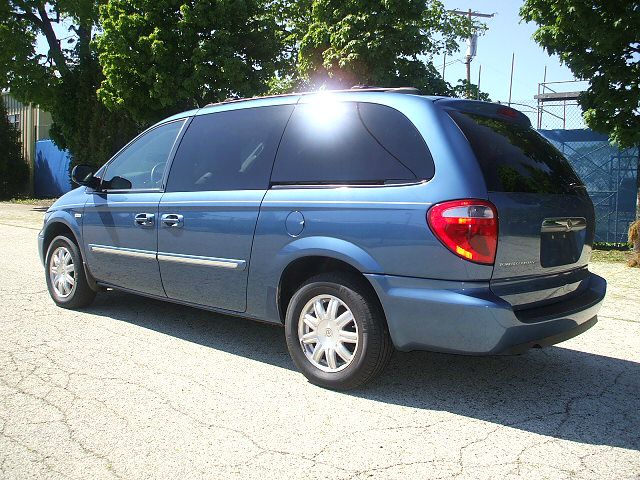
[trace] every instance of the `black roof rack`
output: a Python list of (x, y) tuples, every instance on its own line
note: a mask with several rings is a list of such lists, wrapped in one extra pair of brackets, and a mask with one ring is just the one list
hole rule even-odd
[(381, 92), (398, 93), (420, 95), (421, 93), (419, 89), (412, 87), (386, 87), (362, 85), (356, 85), (348, 89), (344, 89), (320, 91), (315, 91), (297, 92), (285, 94), (271, 95), (242, 98), (238, 98), (230, 97), (220, 102), (210, 103), (204, 106), (211, 106), (229, 103), (252, 100), (266, 98), (274, 98), (299, 95), (310, 95), (324, 92), (329, 93), (354, 92), (358, 91), (363, 92)]
[(384, 87), (378, 86), (360, 85), (356, 85), (351, 87), (350, 91), (379, 91), (384, 92), (401, 93), (421, 95), (420, 89), (413, 87)]

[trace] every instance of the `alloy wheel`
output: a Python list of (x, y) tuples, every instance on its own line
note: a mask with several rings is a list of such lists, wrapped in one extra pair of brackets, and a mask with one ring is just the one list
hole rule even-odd
[(66, 247), (60, 246), (55, 249), (50, 258), (49, 273), (53, 289), (58, 297), (62, 298), (66, 298), (72, 293), (76, 283), (73, 259), (71, 253)]
[(325, 294), (316, 296), (307, 302), (301, 312), (298, 322), (298, 336), (301, 347), (308, 361), (321, 370), (327, 372), (334, 373), (345, 369), (353, 360), (357, 351), (359, 341), (358, 336), (358, 326), (350, 309), (343, 301), (332, 295)]

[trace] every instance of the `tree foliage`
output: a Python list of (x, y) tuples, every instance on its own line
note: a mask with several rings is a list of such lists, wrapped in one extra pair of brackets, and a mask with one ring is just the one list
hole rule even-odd
[(101, 9), (103, 34), (96, 40), (105, 78), (99, 91), (100, 98), (112, 109), (126, 109), (140, 121), (157, 120), (171, 113), (236, 96), (253, 96), (267, 91), (269, 79), (274, 75), (281, 53), (283, 39), (275, 22), (275, 14), (263, 0), (109, 0)]
[[(102, 79), (102, 72), (91, 44), (97, 27), (99, 0), (58, 0), (49, 2), (32, 0), (9, 0), (0, 4), (0, 87), (8, 87), (16, 98), (26, 103), (35, 103), (52, 114), (53, 122), (51, 137), (60, 148), (69, 149), (75, 163), (101, 164), (133, 135), (138, 128), (125, 114), (109, 112), (97, 98), (96, 89)], [(36, 41), (40, 35), (49, 47), (45, 56), (36, 52)], [(64, 24), (69, 33), (58, 39), (57, 33)]]
[(272, 16), (277, 27), (275, 34), (280, 46), (280, 60), (277, 70), (274, 75), (268, 82), (268, 94), (282, 94), (308, 90), (312, 88), (308, 80), (301, 75), (298, 66), (300, 44), (308, 29), (311, 22), (311, 13), (314, 0), (275, 0), (269, 4), (268, 14)]
[(110, 109), (125, 109), (140, 121), (156, 120), (174, 112), (235, 96), (247, 97), (267, 93), (285, 93), (321, 87), (343, 88), (358, 84), (393, 86), (416, 86), (425, 93), (454, 94), (452, 87), (445, 83), (431, 62), (431, 56), (439, 52), (457, 50), (459, 39), (467, 37), (473, 24), (466, 18), (447, 13), (441, 2), (436, 0), (412, 0), (405, 2), (389, 2), (385, 0), (365, 0), (344, 2), (335, 0), (247, 0), (240, 2), (233, 0), (109, 0), (100, 9), (103, 32), (96, 42), (105, 77), (98, 95)]
[(9, 198), (17, 194), (24, 193), (29, 173), (28, 166), (22, 156), (21, 145), (19, 139), (19, 133), (15, 128), (8, 120), (7, 113), (2, 97), (0, 97), (0, 198)]
[(298, 70), (303, 78), (308, 78), (313, 85), (326, 85), (330, 87), (347, 88), (357, 84), (418, 87), (423, 93), (436, 94), (446, 94), (452, 92), (431, 62), (431, 56), (443, 51), (450, 53), (458, 49), (458, 40), (468, 37), (473, 26), (467, 18), (447, 12), (443, 4), (437, 0), (409, 0), (401, 2), (392, 2), (385, 0), (348, 1), (336, 0), (314, 0), (307, 23), (308, 27), (300, 40)]
[(587, 2), (579, 0), (527, 0), (519, 12), (525, 21), (534, 21), (538, 26), (533, 39), (550, 53), (559, 55), (561, 59), (572, 71), (577, 78), (589, 81), (589, 88), (579, 98), (587, 125), (597, 131), (609, 134), (611, 140), (624, 148), (640, 143), (640, 2), (633, 0), (626, 1), (598, 0)]
[(491, 100), (489, 94), (478, 89), (478, 85), (472, 83), (468, 83), (466, 79), (460, 79), (456, 85), (451, 87), (450, 95), (456, 97), (463, 98), (467, 98), (484, 101), (490, 102)]
[[(7, 0), (0, 5), (0, 87), (9, 87), (13, 95), (22, 101), (38, 104), (53, 115), (52, 137), (59, 147), (69, 149), (75, 163), (101, 164), (142, 127), (175, 112), (234, 96), (255, 96), (269, 91), (283, 93), (297, 89), (324, 86), (330, 88), (366, 84), (393, 86), (414, 85), (426, 93), (452, 94), (458, 91), (444, 82), (431, 62), (434, 53), (455, 51), (459, 40), (468, 36), (473, 24), (466, 18), (447, 13), (440, 0), (409, 0), (402, 2), (377, 0), (119, 0)], [(38, 38), (44, 39), (49, 49), (43, 56), (35, 49)]]

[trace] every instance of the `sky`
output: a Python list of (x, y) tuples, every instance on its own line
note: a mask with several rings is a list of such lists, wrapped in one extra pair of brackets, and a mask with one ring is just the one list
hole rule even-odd
[[(561, 64), (557, 56), (550, 56), (532, 40), (532, 36), (537, 26), (533, 23), (521, 23), (518, 11), (523, 2), (519, 0), (443, 0), (446, 8), (466, 11), (470, 8), (477, 12), (495, 14), (494, 18), (481, 18), (488, 28), (484, 35), (478, 38), (477, 55), (471, 62), (471, 82), (477, 85), (479, 66), (482, 65), (480, 87), (482, 91), (489, 93), (491, 100), (507, 102), (509, 95), (509, 83), (512, 55), (515, 52), (514, 72), (512, 92), (512, 101), (531, 104), (538, 89), (538, 83), (543, 81), (545, 65), (547, 69), (547, 81), (562, 81), (575, 79), (570, 70)], [(456, 55), (446, 57), (445, 80), (454, 85), (459, 79), (466, 78), (466, 68), (464, 62), (466, 51), (465, 41)], [(434, 64), (442, 73), (443, 55), (434, 57)], [(566, 86), (564, 90), (581, 90), (584, 84)]]

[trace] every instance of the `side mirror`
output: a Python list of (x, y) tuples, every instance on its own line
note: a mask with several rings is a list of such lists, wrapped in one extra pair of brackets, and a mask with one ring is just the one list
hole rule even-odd
[(98, 187), (100, 182), (100, 179), (94, 176), (96, 170), (94, 167), (86, 165), (76, 165), (72, 170), (71, 174), (71, 178), (74, 183), (92, 188), (94, 189)]
[(105, 183), (107, 184), (106, 188), (110, 190), (128, 190), (132, 188), (132, 183), (128, 179), (118, 176), (114, 176), (111, 180)]

